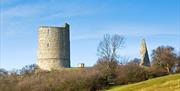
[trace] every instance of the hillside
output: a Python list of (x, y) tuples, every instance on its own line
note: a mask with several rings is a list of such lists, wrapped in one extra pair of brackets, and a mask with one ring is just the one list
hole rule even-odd
[(173, 74), (175, 75), (170, 75), (162, 77), (156, 78), (141, 82), (133, 84), (120, 86), (115, 86), (111, 88), (108, 90), (106, 91), (180, 91), (180, 74)]

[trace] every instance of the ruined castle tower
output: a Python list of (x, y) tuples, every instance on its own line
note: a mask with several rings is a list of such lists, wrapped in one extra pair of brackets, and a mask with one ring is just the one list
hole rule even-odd
[(146, 46), (145, 39), (142, 39), (140, 48), (141, 60), (140, 65), (143, 66), (150, 66), (149, 56), (148, 55), (148, 51)]
[(69, 68), (70, 66), (70, 41), (69, 30), (69, 26), (66, 22), (65, 26), (61, 27), (47, 26), (43, 26), (39, 27), (38, 34), (38, 45), (37, 56), (38, 60), (37, 61), (37, 65), (38, 65), (40, 69), (44, 70), (48, 70), (64, 68)]

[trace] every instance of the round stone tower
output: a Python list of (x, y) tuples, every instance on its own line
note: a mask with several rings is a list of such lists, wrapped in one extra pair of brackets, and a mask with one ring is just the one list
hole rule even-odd
[(69, 26), (66, 22), (65, 24), (66, 25), (62, 27), (46, 26), (41, 26), (38, 31), (38, 48), (37, 59), (38, 57), (37, 65), (38, 65), (40, 69), (44, 70), (48, 70), (64, 68), (69, 68), (70, 66), (70, 41), (69, 30)]

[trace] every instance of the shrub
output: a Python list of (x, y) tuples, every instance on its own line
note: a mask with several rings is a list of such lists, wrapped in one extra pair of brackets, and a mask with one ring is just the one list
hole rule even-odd
[(39, 91), (96, 91), (101, 88), (103, 88), (103, 81), (101, 77), (97, 72), (97, 71), (92, 68), (79, 68), (77, 69), (72, 69), (57, 71), (45, 72), (47, 71), (41, 71), (36, 73), (32, 73), (27, 75), (26, 74), (20, 75), (10, 75), (8, 76), (4, 79), (0, 79), (0, 91)]
[(117, 61), (109, 61), (104, 59), (100, 59), (100, 61), (99, 59), (97, 63), (94, 67), (94, 70), (96, 70), (98, 74), (101, 78), (103, 85), (106, 85), (107, 86), (114, 83), (115, 74), (116, 68), (117, 70), (118, 65)]
[[(162, 76), (168, 74), (166, 70), (162, 68), (148, 67), (142, 67), (137, 64), (133, 63), (132, 62), (124, 65), (118, 65), (117, 62), (102, 60), (104, 61), (100, 60), (94, 67), (88, 68), (73, 68), (61, 70), (45, 71), (28, 69), (24, 71), (23, 70), (23, 74), (7, 74), (0, 78), (0, 91), (98, 91), (103, 89), (113, 84), (125, 84), (137, 82), (145, 80), (156, 77)], [(28, 71), (31, 70), (33, 71)], [(1, 71), (4, 72), (6, 71)]]
[(151, 68), (147, 69), (148, 73), (148, 78), (151, 78), (163, 76), (167, 75), (168, 73), (166, 70), (161, 67), (149, 67)]
[(142, 81), (147, 79), (147, 72), (144, 68), (139, 66), (139, 65), (133, 63), (129, 63), (129, 64), (119, 66), (119, 67), (116, 72), (116, 76), (117, 76), (115, 80), (117, 84), (125, 84), (137, 82)]

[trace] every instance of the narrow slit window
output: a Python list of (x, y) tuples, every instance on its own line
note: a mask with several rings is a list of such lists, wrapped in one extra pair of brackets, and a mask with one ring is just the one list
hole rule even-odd
[(49, 48), (49, 43), (47, 43), (47, 47)]
[(49, 32), (50, 32), (48, 28), (47, 32), (48, 30), (48, 34), (49, 36)]

